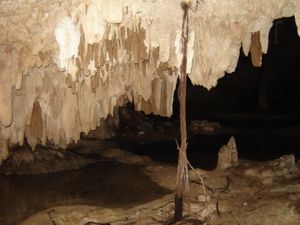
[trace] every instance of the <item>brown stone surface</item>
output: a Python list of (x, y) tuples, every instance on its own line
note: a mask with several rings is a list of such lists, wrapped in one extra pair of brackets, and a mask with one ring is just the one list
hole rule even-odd
[(42, 147), (37, 146), (34, 152), (29, 147), (20, 147), (13, 151), (8, 158), (3, 164), (0, 168), (0, 174), (11, 175), (23, 175), (44, 174), (53, 173), (62, 171), (73, 170), (81, 168), (93, 162), (94, 160), (86, 159), (71, 152), (67, 151), (62, 151), (57, 149)]
[[(260, 179), (255, 177), (245, 176), (242, 169), (245, 165), (255, 167), (255, 163), (242, 161), (236, 169), (231, 169), (224, 171), (206, 171), (197, 169), (198, 174), (205, 177), (205, 183), (208, 196), (207, 206), (203, 200), (203, 190), (197, 175), (190, 171), (190, 191), (185, 200), (184, 209), (186, 220), (174, 224), (210, 224), (255, 225), (259, 224), (268, 225), (298, 225), (300, 220), (299, 195), (300, 191), (299, 186), (299, 179), (300, 175), (299, 170), (296, 176), (275, 181), (267, 185), (261, 183)], [(22, 225), (36, 225), (56, 223), (62, 225), (84, 225), (91, 224), (132, 225), (167, 224), (172, 221), (174, 206), (174, 198), (173, 194), (167, 194), (166, 196), (154, 201), (131, 208), (112, 209), (88, 206), (68, 206), (56, 207), (44, 211), (32, 216), (22, 223)], [(176, 167), (168, 166), (145, 161), (143, 163), (145, 173), (161, 186), (173, 189), (175, 184), (174, 179), (176, 172)], [(128, 153), (124, 154), (119, 154), (119, 160), (130, 162), (133, 156)], [(267, 166), (269, 163), (259, 163), (263, 166)]]

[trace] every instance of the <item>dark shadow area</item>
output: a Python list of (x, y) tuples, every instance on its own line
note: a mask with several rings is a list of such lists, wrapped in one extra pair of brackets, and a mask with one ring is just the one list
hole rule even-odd
[[(268, 130), (261, 132), (245, 132), (244, 127), (224, 127), (224, 133), (209, 135), (190, 135), (188, 141), (188, 150), (187, 152), (189, 161), (196, 167), (210, 170), (215, 169), (217, 163), (218, 153), (221, 147), (226, 144), (231, 136), (235, 137), (237, 147), (240, 159), (244, 159), (258, 161), (264, 161), (273, 160), (285, 154), (294, 154), (297, 160), (300, 158), (300, 153), (299, 149), (300, 143), (300, 134), (293, 136), (288, 136)], [(177, 163), (178, 152), (175, 138), (172, 140), (168, 139), (159, 141), (155, 140), (141, 141), (136, 139), (120, 141), (120, 146), (129, 151), (139, 155), (144, 155), (149, 157), (158, 162), (174, 165), (174, 167)]]
[(114, 162), (100, 162), (79, 170), (45, 175), (25, 176), (0, 176), (0, 225), (12, 225), (17, 224), (27, 217), (42, 210), (56, 206), (67, 205), (75, 205), (79, 204), (100, 206), (110, 208), (127, 208), (132, 207), (138, 204), (145, 203), (162, 197), (170, 191), (159, 186), (143, 173), (139, 167), (131, 165), (127, 165)]
[[(187, 101), (187, 107), (188, 119), (192, 119), (215, 115), (222, 115), (226, 114), (236, 116), (246, 115), (250, 116), (259, 115), (263, 115), (266, 117), (300, 117), (300, 92), (298, 91), (300, 86), (300, 78), (299, 74), (300, 68), (300, 39), (298, 35), (294, 17), (275, 20), (269, 35), (269, 46), (268, 53), (263, 55), (262, 68), (253, 68), (250, 56), (246, 57), (241, 48), (241, 51), (236, 71), (231, 74), (227, 74), (218, 81), (218, 85), (210, 90), (208, 90), (200, 86), (194, 86), (189, 82), (187, 90), (188, 94)], [(174, 117), (178, 119), (178, 99), (175, 93), (174, 112)]]
[[(246, 57), (241, 49), (239, 61), (235, 72), (224, 76), (212, 90), (207, 90), (202, 87), (192, 85), (189, 80), (187, 91), (187, 119), (189, 124), (194, 120), (208, 120), (221, 123), (222, 127), (219, 132), (201, 135), (189, 133), (188, 140), (188, 157), (193, 165), (207, 169), (214, 169), (217, 161), (217, 154), (221, 146), (227, 143), (231, 135), (235, 137), (240, 158), (261, 161), (272, 160), (286, 154), (294, 154), (299, 160), (300, 156), (300, 78), (299, 74), (300, 68), (300, 39), (298, 35), (294, 17), (275, 20), (269, 35), (269, 49), (267, 54), (263, 56), (262, 68), (253, 68), (250, 56)], [(147, 135), (132, 137), (132, 140), (121, 140), (119, 145), (137, 154), (146, 155), (160, 162), (176, 165), (177, 161), (177, 148), (175, 140), (179, 140), (178, 131), (179, 104), (176, 90), (174, 95), (173, 114), (170, 120), (175, 127), (171, 128), (166, 126), (164, 133), (170, 133), (162, 135), (161, 140)], [(161, 132), (160, 125), (155, 125), (156, 121), (160, 123), (166, 123), (164, 119), (148, 115), (147, 119), (154, 131)]]

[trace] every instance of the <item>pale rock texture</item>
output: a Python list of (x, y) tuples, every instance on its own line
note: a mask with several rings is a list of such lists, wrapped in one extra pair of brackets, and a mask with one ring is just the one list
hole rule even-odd
[(238, 161), (238, 154), (235, 139), (234, 137), (231, 137), (226, 145), (222, 146), (223, 147), (219, 150), (218, 157), (217, 169), (220, 170), (224, 170), (231, 167), (236, 166), (238, 166), (239, 162)]
[(296, 163), (295, 156), (291, 154), (292, 155), (284, 155), (279, 158), (272, 161), (268, 161), (258, 165), (247, 168), (244, 169), (244, 174), (248, 176), (256, 177), (262, 180), (262, 182), (268, 184), (279, 178), (286, 178), (299, 177), (299, 174), (300, 170)]
[[(64, 148), (70, 143), (78, 141), (81, 132), (87, 133), (100, 125), (100, 121), (112, 113), (115, 108), (129, 101), (133, 101), (136, 109), (164, 116), (170, 116), (172, 112), (173, 93), (176, 87), (182, 57), (181, 46), (182, 17), (181, 0), (4, 0), (0, 0), (0, 120), (2, 128), (1, 139), (7, 144), (0, 148), (0, 162), (7, 157), (7, 146), (18, 144), (23, 145), (25, 136), (33, 149), (38, 143), (44, 144), (48, 142)], [(263, 53), (267, 53), (268, 43), (268, 34), (274, 19), (295, 15), (297, 25), (300, 24), (300, 4), (298, 0), (257, 0), (253, 1), (237, 0), (220, 1), (212, 0), (190, 0), (189, 36), (187, 57), (189, 77), (195, 85), (201, 85), (209, 89), (217, 85), (218, 79), (224, 76), (225, 72), (233, 72), (236, 67), (241, 46), (246, 55), (251, 51), (251, 56), (255, 66), (260, 66)]]

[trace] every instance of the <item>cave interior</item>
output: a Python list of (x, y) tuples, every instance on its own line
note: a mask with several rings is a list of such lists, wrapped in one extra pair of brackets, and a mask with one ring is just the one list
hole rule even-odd
[[(140, 14), (138, 9), (152, 11), (141, 4), (131, 11), (117, 8), (122, 0), (102, 1), (111, 13), (101, 15), (108, 22), (99, 29), (100, 21), (96, 21), (98, 8), (88, 7), (88, 4), (97, 5), (96, 1), (91, 0), (82, 8), (79, 1), (54, 1), (49, 5), (43, 1), (40, 6), (33, 0), (32, 7), (40, 8), (48, 6), (40, 12), (47, 13), (53, 11), (53, 16), (48, 15), (40, 22), (47, 25), (45, 33), (38, 34), (34, 45), (35, 29), (27, 31), (32, 39), (22, 42), (26, 37), (18, 38), (23, 34), (11, 35), (19, 27), (9, 30), (0, 40), (0, 121), (1, 133), (0, 162), (0, 225), (39, 225), (43, 224), (80, 225), (107, 224), (111, 225), (190, 224), (300, 225), (300, 40), (297, 25), (300, 9), (300, 3), (290, 3), (298, 7), (298, 13), (295, 17), (288, 6), (278, 17), (272, 17), (270, 29), (251, 31), (247, 41), (237, 45), (235, 39), (231, 43), (235, 50), (231, 52), (225, 46), (219, 55), (212, 50), (215, 56), (211, 56), (200, 43), (207, 44), (215, 32), (226, 40), (228, 33), (215, 31), (222, 22), (206, 17), (207, 28), (200, 22), (202, 14), (193, 17), (196, 5), (215, 1), (186, 1), (190, 10), (191, 24), (203, 25), (212, 36), (205, 37), (200, 28), (196, 28), (187, 36), (194, 41), (194, 46), (187, 41), (187, 53), (182, 58), (170, 40), (178, 40), (178, 32), (171, 32), (174, 26), (181, 26), (181, 17), (172, 21), (171, 17), (150, 34), (157, 35), (170, 28), (169, 37), (162, 33), (157, 45), (153, 44), (141, 19), (142, 15), (134, 17), (134, 23), (127, 18)], [(187, 74), (204, 73), (201, 78), (194, 75), (188, 76), (186, 92), (187, 158), (191, 166), (189, 170), (190, 183), (190, 191), (186, 198), (184, 219), (173, 222), (173, 195), (176, 190), (176, 169), (178, 162), (180, 135), (179, 68), (178, 63), (186, 56)], [(2, 20), (9, 18), (4, 11), (11, 12), (10, 1), (0, 1), (3, 8), (0, 13)], [(153, 14), (163, 19), (167, 7), (163, 5), (161, 9)], [(126, 25), (120, 28), (114, 24), (121, 24), (120, 15), (127, 15)], [(60, 22), (61, 7), (70, 16)], [(169, 1), (146, 1), (142, 4), (165, 4)], [(218, 47), (227, 45), (218, 39), (210, 41)], [(77, 18), (79, 26), (75, 29), (70, 18)], [(18, 21), (18, 11), (10, 17)], [(261, 26), (259, 21), (247, 27)], [(33, 10), (35, 20), (40, 10)], [(36, 25), (28, 19), (28, 27)], [(262, 17), (267, 28), (268, 18)], [(206, 187), (202, 189), (200, 184), (205, 181)], [(199, 174), (206, 178), (199, 181)], [(77, 53), (73, 47), (74, 43), (78, 48)], [(151, 42), (150, 47), (146, 44), (146, 40)], [(175, 13), (182, 13), (180, 7)], [(197, 40), (197, 32), (202, 34)]]

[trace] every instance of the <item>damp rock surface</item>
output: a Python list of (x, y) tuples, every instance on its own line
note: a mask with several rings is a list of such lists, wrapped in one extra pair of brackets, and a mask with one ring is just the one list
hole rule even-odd
[[(123, 164), (118, 161), (103, 159), (78, 170), (64, 171), (57, 173), (34, 175), (22, 175), (0, 176), (0, 224), (11, 225), (19, 224), (23, 220), (32, 215), (40, 211), (57, 206), (73, 206), (84, 205), (95, 206), (90, 208), (103, 209), (106, 215), (110, 215), (109, 212), (113, 212), (118, 209), (122, 209), (125, 211), (137, 205), (141, 205), (162, 198), (166, 195), (170, 194), (171, 190), (167, 187), (158, 185), (140, 166), (127, 164)], [(63, 219), (70, 217), (70, 225), (74, 215), (82, 216), (85, 211), (88, 211), (84, 207), (77, 211), (72, 212), (72, 207), (62, 212), (69, 212), (70, 216), (63, 215)], [(51, 224), (51, 221), (44, 220), (39, 220), (36, 222), (31, 222), (28, 224)], [(92, 215), (91, 220), (85, 219), (85, 223), (95, 221)], [(99, 218), (105, 219), (104, 214), (100, 214)], [(123, 216), (116, 213), (112, 215)], [(55, 211), (50, 215), (55, 216)], [(76, 224), (75, 219), (72, 224)], [(47, 220), (50, 216), (47, 214)], [(64, 224), (65, 219), (61, 223)], [(46, 218), (42, 215), (41, 218)]]
[(300, 169), (299, 165), (297, 165), (295, 160), (295, 156), (291, 154), (292, 155), (285, 155), (275, 160), (266, 162), (265, 163), (252, 166), (246, 165), (247, 168), (244, 169), (244, 174), (248, 176), (256, 177), (262, 180), (262, 182), (268, 183), (272, 183), (273, 180), (284, 178), (289, 178), (293, 177), (298, 176)]
[[(259, 224), (270, 225), (298, 225), (300, 220), (300, 208), (299, 204), (300, 194), (299, 185), (300, 173), (295, 174), (293, 177), (285, 177), (280, 180), (272, 181), (272, 184), (264, 184), (257, 177), (245, 176), (242, 168), (246, 165), (255, 167), (260, 163), (262, 167), (271, 163), (269, 162), (253, 163), (249, 161), (241, 160), (240, 164), (233, 169), (208, 171), (200, 169), (194, 171), (190, 171), (190, 191), (185, 199), (184, 208), (184, 221), (179, 221), (174, 224), (210, 224), (255, 225)], [(47, 224), (53, 222), (63, 225), (107, 224), (118, 225), (147, 225), (151, 224), (160, 225), (168, 224), (172, 220), (174, 211), (174, 195), (170, 193), (159, 199), (136, 205), (131, 208), (116, 209), (81, 205), (54, 207), (36, 214), (21, 223), (23, 225), (28, 225)], [(161, 186), (169, 189), (175, 191), (175, 186), (174, 177), (176, 173), (176, 167), (151, 162), (144, 164), (143, 171), (156, 183)], [(208, 196), (204, 197), (204, 191), (198, 176), (204, 177), (206, 192)], [(128, 154), (119, 154), (121, 155), (117, 160), (123, 160), (128, 159)], [(273, 160), (273, 164), (281, 160)]]
[(7, 160), (3, 164), (0, 168), (0, 174), (13, 175), (23, 175), (44, 174), (53, 173), (62, 171), (79, 169), (89, 164), (93, 163), (93, 160), (84, 158), (80, 156), (69, 151), (62, 151), (58, 149), (54, 149), (49, 147), (36, 147), (35, 151), (33, 151), (29, 148), (23, 147), (19, 147), (17, 150), (13, 151)]
[(200, 120), (202, 121), (197, 120), (193, 120), (192, 122), (191, 120), (190, 128), (193, 132), (198, 133), (203, 133), (205, 134), (214, 133), (220, 129), (221, 127), (221, 126), (218, 122), (214, 122), (206, 120)]

